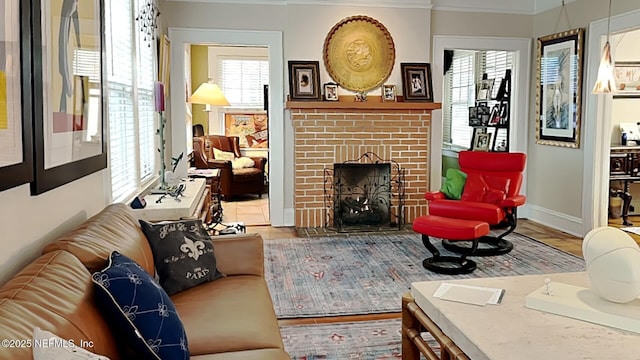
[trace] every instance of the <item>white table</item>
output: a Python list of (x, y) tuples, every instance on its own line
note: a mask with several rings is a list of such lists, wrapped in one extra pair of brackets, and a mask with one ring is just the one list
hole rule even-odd
[(535, 290), (544, 285), (544, 279), (548, 277), (554, 282), (560, 282), (579, 286), (588, 287), (588, 278), (584, 272), (540, 275), (454, 280), (445, 282), (506, 289), (501, 305), (477, 306), (434, 298), (432, 295), (443, 281), (418, 282), (412, 283), (411, 294), (420, 310), (461, 350), (471, 359), (475, 360), (580, 359), (640, 359), (640, 335), (633, 333), (526, 308), (525, 297)]
[(146, 202), (146, 207), (141, 209), (133, 209), (134, 214), (140, 219), (149, 221), (178, 220), (188, 218), (201, 218), (203, 214), (203, 209), (206, 213), (205, 205), (209, 196), (208, 189), (206, 186), (206, 178), (200, 178), (183, 182), (186, 186), (185, 190), (179, 201), (168, 195), (163, 198), (161, 202), (155, 202), (163, 195), (159, 194), (148, 194), (144, 197)]

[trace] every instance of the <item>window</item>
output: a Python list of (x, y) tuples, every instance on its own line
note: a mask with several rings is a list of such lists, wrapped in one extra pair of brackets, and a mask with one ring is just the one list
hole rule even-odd
[(233, 107), (252, 108), (262, 108), (264, 100), (263, 96), (263, 85), (268, 84), (269, 78), (269, 64), (267, 58), (255, 58), (224, 56), (219, 56), (219, 78), (220, 86), (227, 99)]
[(106, 26), (107, 91), (109, 135), (109, 167), (111, 174), (111, 195), (114, 202), (125, 200), (138, 192), (153, 179), (157, 161), (155, 141), (155, 118), (153, 92), (155, 76), (154, 46), (142, 40), (137, 22), (133, 20), (142, 0), (120, 0), (107, 2), (105, 12)]
[[(470, 147), (473, 128), (468, 126), (468, 108), (475, 105), (475, 84), (482, 79), (483, 74), (487, 74), (487, 78), (503, 78), (507, 69), (512, 69), (513, 57), (512, 52), (500, 51), (481, 51), (455, 50), (453, 55), (452, 66), (445, 76), (445, 88), (443, 109), (444, 143), (456, 147), (466, 148)], [(506, 133), (503, 131), (498, 134), (497, 144), (506, 138)]]

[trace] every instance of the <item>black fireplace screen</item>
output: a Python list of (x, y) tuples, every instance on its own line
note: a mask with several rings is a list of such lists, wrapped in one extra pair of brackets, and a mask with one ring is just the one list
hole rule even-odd
[(333, 169), (325, 169), (325, 193), (326, 227), (335, 227), (338, 232), (363, 231), (369, 231), (385, 229), (400, 229), (404, 224), (402, 215), (404, 202), (404, 172), (395, 161), (383, 160), (373, 153), (366, 153), (356, 160), (333, 164)]

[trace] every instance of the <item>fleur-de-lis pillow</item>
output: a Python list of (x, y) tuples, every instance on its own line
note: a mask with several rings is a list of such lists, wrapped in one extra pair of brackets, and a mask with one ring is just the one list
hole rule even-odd
[(224, 276), (216, 267), (216, 260), (212, 241), (203, 225), (201, 220), (187, 220), (153, 223), (140, 220), (142, 229), (150, 244), (153, 253), (155, 266), (159, 276), (160, 283), (169, 296), (192, 287)]

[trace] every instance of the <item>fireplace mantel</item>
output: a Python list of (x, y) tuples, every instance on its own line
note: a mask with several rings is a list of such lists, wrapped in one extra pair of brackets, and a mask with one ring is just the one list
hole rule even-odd
[(441, 109), (441, 103), (429, 102), (382, 102), (379, 98), (364, 102), (344, 101), (315, 101), (287, 101), (286, 106), (287, 109), (303, 109), (346, 110), (434, 110)]

